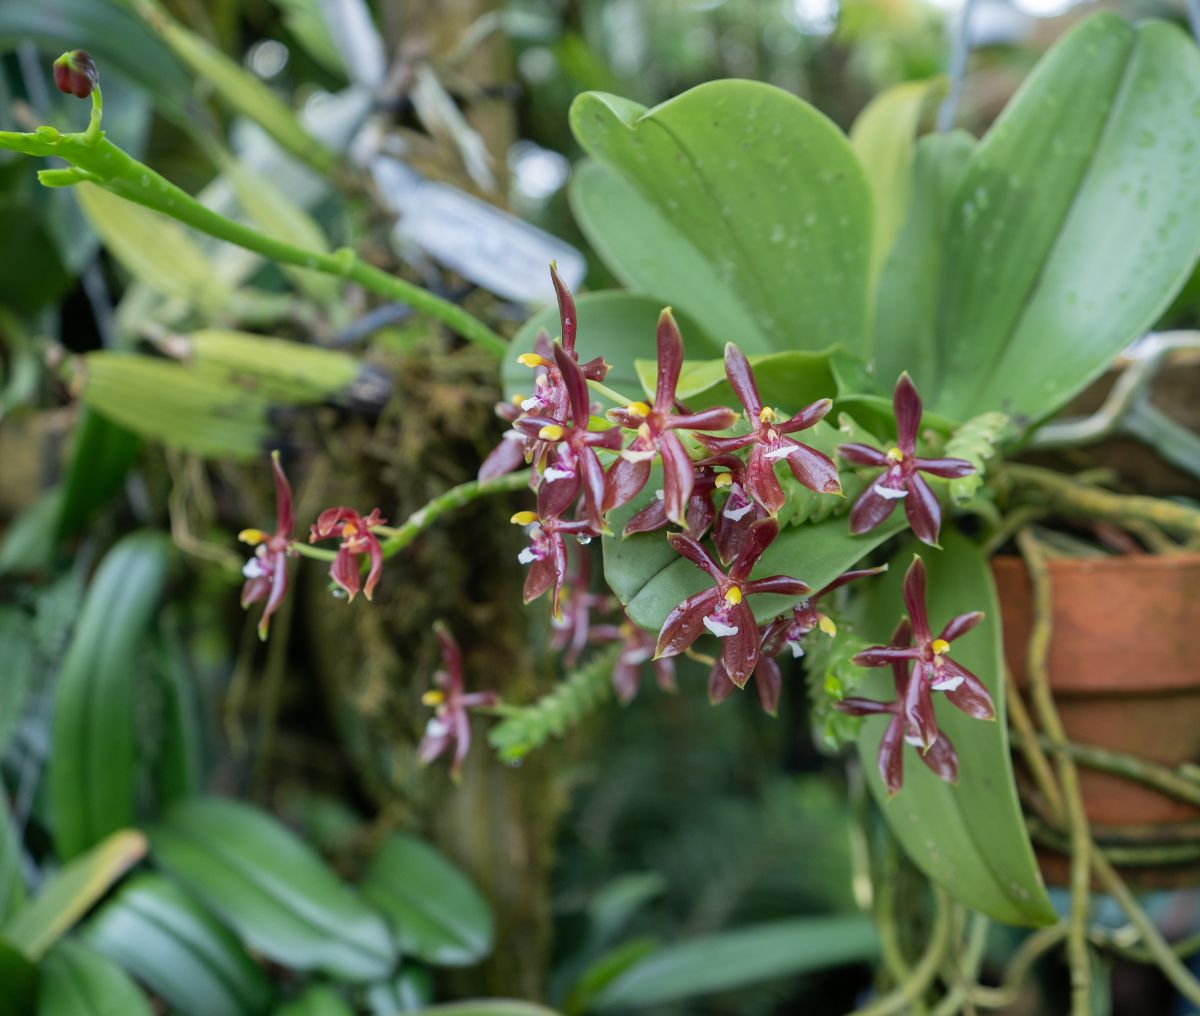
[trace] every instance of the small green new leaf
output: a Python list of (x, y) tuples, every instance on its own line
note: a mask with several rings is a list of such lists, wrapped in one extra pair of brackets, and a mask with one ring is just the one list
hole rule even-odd
[(970, 461), (975, 468), (973, 474), (948, 481), (949, 494), (955, 504), (964, 504), (981, 488), (988, 463), (995, 457), (998, 445), (1007, 437), (1010, 419), (1006, 414), (998, 412), (987, 412), (970, 419), (955, 431), (945, 446), (945, 456), (960, 458)]

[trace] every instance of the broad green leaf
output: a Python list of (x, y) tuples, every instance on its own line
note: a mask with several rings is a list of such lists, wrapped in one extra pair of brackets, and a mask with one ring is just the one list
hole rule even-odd
[(381, 982), (368, 986), (365, 993), (365, 1001), (374, 1016), (395, 1016), (400, 1013), (415, 1012), (429, 1005), (433, 997), (433, 985), (428, 968), (414, 964), (406, 964), (397, 975)]
[[(717, 337), (737, 341), (753, 352), (792, 349), (825, 350), (840, 342), (858, 346), (863, 342), (870, 233), (870, 198), (862, 170), (844, 135), (818, 111), (788, 93), (763, 83), (733, 80), (705, 83), (649, 110), (629, 100), (602, 93), (587, 93), (574, 100), (570, 117), (573, 132), (589, 155), (628, 181), (712, 268), (693, 285), (706, 286), (714, 275), (745, 318), (753, 318), (755, 332)], [(680, 297), (677, 308), (701, 316), (712, 297), (706, 296), (697, 307)], [(619, 231), (628, 225), (627, 216), (614, 216), (610, 228), (594, 217), (591, 225)], [(685, 276), (672, 284), (673, 291), (691, 284)], [(629, 258), (619, 259), (624, 272), (637, 265)], [(649, 281), (662, 285), (660, 266)]]
[(181, 881), (237, 932), (250, 949), (291, 968), (318, 970), (347, 981), (371, 981), (385, 976), (396, 963), (397, 949), (383, 919), (338, 878), (310, 848), (269, 815), (236, 801), (204, 796), (176, 804), (149, 832), (155, 861)]
[(466, 876), (434, 849), (415, 837), (394, 833), (388, 837), (372, 859), (360, 887), (364, 897), (390, 920), (400, 950), (436, 965), (468, 965), (479, 960), (491, 950), (493, 939), (492, 915), (486, 901)]
[[(928, 570), (928, 611), (932, 629), (937, 632), (951, 616), (971, 610), (984, 610), (985, 621), (953, 645), (954, 658), (981, 678), (990, 691), (997, 710), (996, 721), (976, 721), (951, 706), (943, 696), (935, 695), (938, 726), (955, 746), (959, 757), (959, 780), (955, 786), (940, 781), (906, 748), (903, 789), (890, 801), (879, 777), (876, 755), (887, 717), (870, 717), (864, 722), (858, 745), (872, 790), (892, 830), (911, 858), (929, 878), (946, 888), (958, 901), (1000, 922), (1017, 925), (1045, 925), (1057, 919), (1046, 895), (1026, 830), (1015, 786), (1006, 726), (1000, 614), (990, 570), (978, 547), (952, 529), (942, 531), (943, 551), (917, 545)], [(863, 634), (881, 642), (887, 639), (904, 610), (901, 594), (902, 576), (912, 560), (913, 543), (895, 557), (890, 572), (869, 590)], [(860, 691), (865, 697), (889, 699), (895, 696), (890, 673), (876, 672)]]
[(1200, 142), (1200, 51), (1182, 30), (1162, 22), (1145, 22), (1135, 28), (1114, 14), (1101, 12), (1074, 28), (1041, 62), (975, 150), (959, 188), (945, 239), (938, 337), (943, 363), (931, 404), (944, 414), (960, 420), (991, 409), (1038, 420), (1059, 408), (1110, 365), (1122, 348), (1155, 321), (1186, 281), (1200, 251), (1200, 175), (1195, 171)]
[(147, 840), (140, 831), (126, 829), (115, 833), (53, 874), (41, 887), (37, 895), (26, 902), (0, 929), (0, 936), (13, 944), (29, 959), (36, 961), (98, 901), (118, 879), (146, 854)]
[(209, 456), (245, 460), (261, 457), (269, 439), (268, 404), (244, 379), (240, 384), (230, 370), (200, 370), (171, 361), (136, 354), (100, 351), (85, 356), (83, 399), (89, 407), (142, 437)]
[[(907, 369), (920, 391), (933, 395), (939, 361), (936, 332), (942, 268), (944, 259), (944, 238), (955, 198), (975, 141), (962, 130), (925, 136), (917, 143), (913, 167), (913, 183), (907, 217), (882, 268), (877, 284), (872, 351), (876, 367), (875, 375), (882, 389), (888, 389)], [(858, 392), (869, 390), (858, 384)]]
[(35, 1011), (35, 1001), (39, 978), (38, 968), (9, 943), (0, 938), (0, 985), (5, 989), (0, 994), (0, 1016), (26, 1016)]
[(0, 806), (0, 925), (26, 902), (28, 895), (22, 876), (20, 864), (20, 842), (7, 804), (3, 802)]
[(110, 499), (119, 491), (140, 450), (140, 441), (134, 433), (116, 424), (85, 406), (76, 425), (74, 449), (63, 482), (61, 513), (58, 519), (57, 536), (59, 540), (77, 533), (99, 507), (111, 503)]
[(203, 723), (191, 683), (187, 650), (176, 632), (172, 632), (170, 637), (164, 637), (158, 647), (159, 664), (156, 675), (162, 685), (163, 701), (162, 745), (154, 776), (157, 807), (164, 808), (199, 791), (202, 778), (202, 755)]
[[(655, 334), (658, 317), (664, 305), (658, 298), (620, 292), (583, 293), (575, 299), (578, 317), (577, 353), (582, 361), (601, 354), (611, 368), (605, 380), (607, 386), (631, 399), (639, 397), (641, 386), (635, 365), (636, 359), (656, 356)], [(536, 333), (543, 328), (554, 339), (560, 334), (557, 306), (543, 308), (531, 317), (514, 336), (502, 365), (501, 379), (505, 396), (531, 395), (533, 387), (533, 370), (517, 362), (517, 357), (533, 350)], [(688, 315), (676, 313), (676, 319), (682, 333), (688, 357), (704, 358), (721, 355), (722, 350)]]
[[(798, 351), (749, 356), (763, 403), (789, 414), (794, 413), (817, 400), (835, 395), (836, 387), (829, 365), (829, 355)], [(690, 358), (684, 364), (677, 390), (677, 397), (694, 409), (726, 404), (740, 411), (740, 404), (726, 379), (723, 358), (703, 360)], [(656, 381), (656, 361), (652, 359), (638, 359), (635, 364), (643, 390), (649, 395), (653, 394)]]
[[(0, 658), (3, 662), (3, 668), (0, 672), (0, 756), (23, 714), (26, 700), (33, 683), (36, 662), (35, 641), (32, 618), (20, 608), (0, 603)], [(0, 874), (0, 917), (5, 913), (4, 880)], [(0, 806), (0, 823), (4, 823), (3, 810)], [(0, 858), (5, 853), (0, 845)], [(0, 859), (0, 872), (4, 870)]]
[(871, 277), (875, 278), (905, 219), (912, 187), (912, 164), (917, 131), (922, 113), (930, 101), (945, 91), (946, 79), (940, 76), (927, 80), (901, 83), (876, 96), (860, 113), (851, 127), (849, 138), (865, 174), (871, 192), (873, 211), (873, 226), (871, 248)]
[(326, 69), (342, 78), (346, 75), (342, 59), (332, 38), (322, 8), (322, 0), (273, 0), (273, 4), (279, 11), (285, 26), (309, 55)]
[(84, 935), (89, 945), (121, 966), (168, 1003), (180, 1016), (252, 1016), (266, 1012), (273, 994), (269, 980), (234, 935), (178, 887), (160, 875), (144, 874), (128, 881), (89, 921)]
[(603, 952), (584, 968), (572, 985), (564, 1005), (567, 1016), (574, 1016), (588, 1011), (594, 998), (621, 975), (659, 950), (662, 941), (652, 936), (641, 936), (624, 941), (619, 945)]
[(708, 332), (721, 340), (736, 339), (746, 351), (771, 349), (753, 314), (718, 271), (710, 253), (693, 245), (649, 198), (643, 196), (635, 186), (604, 165), (591, 159), (582, 161), (573, 171), (569, 192), (572, 211), (592, 246), (624, 286), (691, 314), (704, 323)]
[(201, 367), (212, 367), (242, 381), (243, 385), (262, 397), (287, 403), (302, 404), (322, 401), (349, 387), (360, 373), (360, 365), (357, 359), (348, 353), (292, 341), (225, 329), (203, 329), (192, 333), (183, 340), (187, 360)]
[(37, 1008), (38, 1016), (152, 1016), (153, 1011), (148, 1001), (132, 980), (112, 961), (84, 946), (65, 940), (52, 950), (41, 966)]
[(92, 579), (55, 687), (53, 710), (53, 748), (48, 769), (55, 844), (61, 857), (72, 858), (116, 829), (133, 824), (136, 791), (135, 766), (136, 748), (134, 693), (140, 654), (147, 630), (159, 608), (169, 560), (170, 544), (163, 535), (146, 530), (123, 537), (105, 556)]
[(135, 278), (162, 294), (182, 300), (208, 315), (224, 313), (232, 300), (233, 290), (222, 281), (208, 259), (180, 224), (153, 211), (119, 197), (90, 183), (80, 183), (73, 188), (83, 211), (113, 257)]
[(341, 995), (332, 987), (325, 985), (314, 985), (298, 998), (280, 1006), (274, 1010), (274, 1016), (354, 1016), (354, 1011)]
[(774, 922), (717, 933), (663, 947), (615, 978), (591, 1000), (592, 1012), (656, 1005), (733, 989), (764, 980), (801, 974), (848, 963), (869, 961), (877, 957), (879, 946), (874, 926), (866, 916), (822, 915)]

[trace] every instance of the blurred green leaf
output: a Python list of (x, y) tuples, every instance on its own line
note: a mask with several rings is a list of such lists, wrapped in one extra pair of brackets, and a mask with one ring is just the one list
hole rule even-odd
[[(938, 726), (952, 740), (959, 757), (959, 780), (953, 785), (942, 782), (906, 750), (904, 787), (890, 800), (878, 774), (877, 752), (887, 718), (867, 717), (859, 739), (859, 752), (873, 793), (892, 830), (916, 865), (932, 880), (945, 887), (958, 901), (1000, 922), (1017, 925), (1045, 925), (1058, 919), (1045, 892), (1025, 827), (1012, 770), (1006, 721), (1000, 612), (989, 566), (976, 546), (953, 529), (943, 529), (941, 551), (911, 542), (895, 556), (890, 571), (868, 590), (862, 634), (879, 642), (886, 641), (904, 610), (901, 594), (902, 579), (917, 546), (928, 571), (928, 613), (935, 632), (952, 616), (970, 610), (984, 610), (986, 620), (954, 646), (954, 658), (975, 673), (989, 689), (997, 710), (996, 721), (976, 721), (953, 707), (941, 696), (935, 696)], [(883, 669), (864, 682), (860, 693), (871, 698), (894, 698), (891, 673)]]
[(665, 946), (617, 976), (592, 999), (592, 1010), (599, 1011), (654, 1005), (729, 990), (766, 979), (800, 974), (854, 962), (869, 962), (878, 955), (878, 941), (873, 923), (868, 917), (829, 914), (767, 923), (713, 934)]
[(348, 981), (370, 981), (384, 977), (393, 967), (399, 953), (383, 919), (346, 886), (305, 843), (267, 814), (232, 800), (201, 796), (175, 805), (149, 832), (155, 860), (187, 886), (240, 935), (251, 949), (296, 970), (318, 970)]
[(153, 991), (182, 1016), (252, 1016), (266, 1012), (272, 1000), (272, 986), (259, 966), (249, 957), (237, 938), (176, 885), (159, 875), (143, 874), (130, 880), (89, 920), (85, 933), (87, 944), (117, 963)]
[(1122, 348), (1153, 324), (1188, 278), (1200, 250), (1200, 174), (1195, 173), (1200, 141), (1200, 54), (1193, 40), (1173, 25), (1150, 21), (1134, 27), (1114, 13), (1098, 13), (1076, 27), (1049, 51), (974, 151), (959, 187), (946, 233), (937, 334), (941, 358), (939, 378), (927, 398), (932, 408), (960, 420), (991, 409), (1038, 420), (1054, 412), (1107, 368)]
[(21, 870), (20, 839), (13, 823), (9, 807), (6, 802), (0, 802), (0, 926), (26, 902), (28, 896)]
[[(604, 382), (607, 386), (630, 398), (636, 398), (642, 389), (634, 361), (655, 356), (655, 335), (657, 323), (663, 304), (658, 298), (612, 291), (582, 294), (576, 298), (578, 321), (577, 351), (582, 362), (601, 354), (611, 368)], [(501, 368), (501, 379), (504, 395), (511, 397), (518, 392), (527, 398), (533, 391), (534, 371), (516, 361), (521, 354), (533, 351), (535, 336), (540, 329), (545, 329), (552, 338), (560, 337), (558, 307), (546, 307), (528, 319), (511, 341)], [(719, 357), (723, 351), (688, 314), (676, 314), (689, 357)]]
[(322, 8), (322, 0), (271, 0), (280, 12), (284, 25), (309, 55), (326, 69), (343, 78), (345, 73), (341, 57), (332, 39)]
[(499, 999), (477, 999), (438, 1005), (414, 1011), (412, 1016), (560, 1016), (555, 1011), (534, 1003), (519, 1000)]
[(871, 278), (875, 278), (905, 219), (912, 188), (912, 164), (917, 131), (922, 113), (930, 101), (946, 91), (946, 78), (941, 76), (925, 81), (906, 82), (896, 85), (877, 96), (860, 112), (850, 130), (850, 141), (864, 171), (871, 193), (873, 209), (873, 228), (871, 246)]
[[(629, 100), (602, 93), (585, 93), (571, 107), (571, 127), (587, 153), (632, 185), (659, 214), (649, 225), (664, 219), (711, 267), (703, 275), (690, 279), (686, 260), (672, 283), (671, 300), (706, 323), (715, 285), (723, 303), (734, 303), (754, 327), (718, 337), (738, 340), (749, 353), (788, 349), (825, 350), (838, 343), (859, 346), (864, 341), (866, 292), (870, 238), (870, 196), (861, 168), (843, 133), (815, 109), (784, 91), (762, 83), (732, 80), (705, 83), (649, 110)], [(619, 233), (637, 225), (630, 216), (611, 209), (608, 217), (584, 214), (582, 225), (607, 232), (598, 247), (623, 250), (626, 243)], [(660, 285), (669, 265), (659, 263), (639, 286)], [(616, 259), (625, 274), (646, 263), (621, 254)], [(699, 292), (696, 306), (683, 294)], [(722, 327), (732, 318), (727, 311), (720, 318)]]
[(593, 999), (618, 977), (660, 949), (662, 943), (656, 938), (644, 936), (631, 939), (603, 953), (590, 963), (573, 985), (564, 1004), (565, 1016), (586, 1013)]
[[(0, 658), (3, 662), (3, 671), (0, 675), (0, 756), (22, 716), (26, 700), (33, 683), (36, 649), (33, 621), (24, 611), (6, 604), (0, 604)], [(0, 876), (0, 916), (4, 914), (3, 880)], [(0, 862), (0, 872), (4, 868)]]
[(327, 399), (351, 385), (359, 374), (361, 366), (355, 357), (347, 353), (292, 341), (224, 329), (202, 329), (194, 332), (184, 338), (189, 361), (201, 368), (217, 368), (259, 397), (292, 404), (316, 403)]
[(0, 547), (0, 575), (47, 571), (54, 558), (56, 546), (55, 535), (58, 520), (61, 510), (62, 488), (56, 485), (40, 495), (34, 503), (17, 515), (5, 531), (3, 543)]
[[(23, 159), (8, 163), (0, 162), (0, 220), (5, 224), (0, 233), (0, 263), (5, 266), (0, 275), (0, 305), (21, 314), (31, 314), (63, 297), (72, 285), (73, 277), (57, 251), (46, 215), (46, 206), (36, 193), (38, 185), (34, 174)], [(0, 8), (0, 19), (9, 5)]]
[(395, 1016), (399, 1013), (415, 1012), (431, 1004), (433, 993), (433, 986), (428, 968), (412, 964), (406, 964), (397, 975), (385, 981), (368, 986), (365, 994), (366, 1002), (374, 1016)]
[(84, 406), (74, 431), (74, 449), (63, 480), (62, 500), (57, 529), (57, 541), (73, 535), (83, 527), (97, 509), (107, 504), (120, 489), (140, 450), (140, 441), (135, 434)]
[(198, 370), (176, 362), (136, 354), (104, 351), (86, 355), (83, 398), (88, 407), (147, 439), (208, 456), (244, 460), (260, 458), (269, 440), (268, 403), (246, 379), (239, 385), (228, 370)]
[(298, 998), (280, 1006), (274, 1010), (274, 1016), (354, 1016), (354, 1011), (335, 989), (326, 985), (313, 985)]
[(415, 837), (393, 833), (384, 842), (371, 861), (361, 885), (362, 894), (390, 920), (400, 949), (432, 964), (450, 966), (469, 965), (484, 957), (493, 947), (493, 925), (491, 912), (486, 901), (466, 876), (433, 848)]
[(29, 900), (0, 927), (0, 936), (15, 945), (27, 958), (36, 961), (98, 901), (118, 879), (146, 854), (147, 840), (140, 831), (125, 829), (112, 834), (92, 849), (70, 861), (43, 883), (37, 895)]
[(153, 1010), (145, 996), (121, 969), (102, 955), (74, 942), (63, 941), (47, 956), (41, 968), (37, 1010), (38, 1016), (152, 1016)]
[(156, 676), (161, 683), (164, 700), (164, 717), (161, 752), (156, 761), (155, 773), (156, 803), (162, 808), (197, 793), (201, 784), (201, 761), (202, 721), (191, 682), (190, 665), (186, 648), (176, 632), (169, 632), (158, 646), (158, 664)]
[(170, 542), (158, 532), (142, 531), (125, 536), (106, 554), (91, 581), (55, 687), (53, 711), (53, 750), (48, 767), (55, 843), (61, 858), (74, 857), (109, 833), (134, 822), (136, 734), (134, 727), (134, 691), (141, 648), (148, 628), (160, 606), (170, 554)]
[(35, 1000), (39, 978), (38, 968), (10, 944), (0, 939), (0, 985), (5, 989), (0, 994), (0, 1016), (26, 1016), (35, 1011)]

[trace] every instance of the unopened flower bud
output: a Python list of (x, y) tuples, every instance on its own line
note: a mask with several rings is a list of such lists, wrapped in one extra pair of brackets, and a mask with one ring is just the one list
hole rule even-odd
[(81, 99), (89, 97), (94, 89), (99, 88), (99, 76), (94, 60), (86, 51), (80, 49), (65, 53), (54, 62), (53, 69), (55, 83), (59, 90), (64, 93), (73, 95)]

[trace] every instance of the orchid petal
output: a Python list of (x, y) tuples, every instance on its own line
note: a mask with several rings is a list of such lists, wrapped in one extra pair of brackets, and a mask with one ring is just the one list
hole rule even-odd
[(574, 353), (577, 327), (577, 314), (575, 305), (572, 295), (557, 273), (555, 265), (551, 263), (551, 274), (559, 308), (562, 344), (568, 352)]
[(779, 667), (775, 660), (767, 656), (760, 656), (755, 673), (755, 681), (761, 705), (765, 713), (773, 717), (777, 715), (778, 707), (782, 690), (782, 675)]
[(812, 403), (793, 416), (776, 427), (781, 433), (789, 434), (810, 428), (825, 417), (832, 407), (833, 403), (831, 399), (825, 398)]
[(667, 428), (673, 429), (695, 431), (715, 431), (724, 430), (734, 426), (738, 418), (736, 411), (727, 407), (714, 407), (695, 413), (669, 415), (666, 419)]
[(895, 507), (896, 502), (880, 496), (871, 485), (863, 492), (852, 507), (850, 515), (850, 532), (854, 535), (859, 535), (874, 529), (891, 515)]
[(949, 479), (965, 477), (975, 472), (975, 466), (967, 460), (956, 458), (914, 458), (914, 464), (918, 470), (940, 477)]
[(761, 556), (779, 534), (779, 525), (775, 519), (763, 519), (750, 526), (744, 545), (729, 572), (729, 576), (734, 582), (741, 583), (747, 579)]
[(840, 456), (855, 464), (859, 465), (886, 468), (890, 463), (885, 453), (875, 448), (861, 444), (851, 443), (838, 446), (837, 451)]
[(684, 357), (683, 339), (671, 311), (668, 307), (662, 311), (658, 320), (656, 332), (657, 358), (657, 373), (654, 403), (654, 411), (663, 414), (670, 413), (675, 402), (676, 392)]
[(981, 610), (957, 615), (949, 620), (937, 638), (952, 643), (970, 631), (982, 621), (985, 615)]
[(649, 461), (632, 461), (619, 457), (610, 468), (607, 474), (603, 508), (605, 512), (620, 507), (632, 500), (644, 487), (650, 475), (651, 465)]
[(880, 743), (878, 754), (878, 769), (889, 797), (893, 797), (902, 789), (903, 775), (904, 721), (897, 715), (888, 724)]
[(767, 458), (762, 444), (756, 443), (750, 453), (746, 471), (745, 487), (748, 493), (771, 514), (778, 512), (785, 502), (785, 496), (774, 470), (773, 463)]
[(720, 600), (720, 592), (715, 586), (687, 598), (670, 612), (659, 634), (655, 651), (655, 657), (665, 657), (678, 655), (693, 644), (705, 630), (704, 618), (713, 612)]
[(906, 572), (903, 582), (903, 598), (916, 642), (920, 644), (928, 644), (931, 640), (931, 633), (926, 608), (926, 572), (923, 560), (915, 554), (914, 559)]
[(796, 479), (810, 489), (818, 493), (833, 494), (841, 494), (841, 486), (837, 466), (828, 456), (800, 442), (795, 442), (796, 451), (788, 456), (787, 463)]
[(726, 700), (738, 687), (729, 680), (722, 661), (719, 657), (710, 669), (708, 681), (708, 697), (710, 705), (716, 705)]
[(572, 419), (579, 430), (586, 430), (590, 415), (590, 402), (586, 380), (575, 358), (557, 343), (554, 347), (554, 357), (568, 394), (570, 402)]
[(718, 584), (722, 584), (725, 579), (725, 574), (706, 548), (690, 536), (679, 533), (668, 534), (667, 540), (677, 552), (706, 573)]
[(659, 448), (662, 458), (664, 485), (664, 506), (669, 519), (685, 526), (687, 509), (694, 482), (694, 469), (691, 461), (678, 436), (672, 432), (668, 431), (662, 434), (659, 440)]
[(918, 474), (913, 474), (908, 481), (908, 489), (911, 496), (905, 500), (905, 512), (913, 532), (922, 542), (932, 546), (937, 546), (941, 522), (941, 510), (938, 500), (923, 478)]
[(957, 688), (946, 693), (946, 697), (954, 706), (973, 718), (984, 720), (993, 719), (995, 715), (994, 703), (990, 694), (983, 682), (973, 673), (953, 660), (943, 657), (943, 669), (962, 679)]
[(912, 674), (903, 705), (905, 719), (908, 727), (917, 737), (923, 750), (928, 751), (939, 735), (932, 703), (932, 691), (924, 673), (924, 664), (918, 663)]
[(943, 734), (939, 734), (938, 738), (928, 750), (922, 754), (918, 753), (920, 758), (931, 771), (946, 783), (957, 783), (959, 765), (957, 753), (949, 739)]
[(746, 357), (738, 347), (732, 343), (728, 343), (725, 348), (724, 362), (727, 377), (731, 386), (741, 402), (752, 423), (757, 423), (763, 408), (751, 367)]
[(897, 445), (903, 454), (910, 457), (915, 453), (916, 441), (923, 410), (921, 400), (912, 382), (907, 373), (902, 373), (898, 381), (893, 396), (893, 405), (897, 428)]
[(739, 687), (743, 687), (757, 666), (759, 653), (760, 635), (751, 610), (747, 602), (744, 600), (730, 609), (730, 615), (737, 628), (737, 632), (722, 640), (722, 660), (729, 679)]

